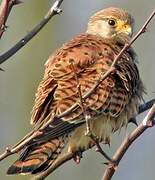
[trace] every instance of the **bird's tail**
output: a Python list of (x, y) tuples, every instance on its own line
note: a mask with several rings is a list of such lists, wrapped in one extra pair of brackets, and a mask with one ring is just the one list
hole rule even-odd
[(41, 144), (33, 145), (30, 146), (24, 150), (24, 151), (18, 160), (14, 162), (14, 164), (8, 169), (7, 174), (11, 175), (12, 174), (36, 174), (41, 172), (47, 169), (52, 162), (53, 161), (55, 160), (62, 151), (64, 147), (64, 139), (63, 137), (59, 137), (59, 138), (52, 139), (51, 141), (45, 142)]

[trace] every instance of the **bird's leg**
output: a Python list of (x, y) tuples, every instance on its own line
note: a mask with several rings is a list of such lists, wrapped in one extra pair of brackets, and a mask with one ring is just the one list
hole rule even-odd
[[(113, 161), (102, 149), (99, 143), (99, 140), (97, 136), (92, 132), (90, 124), (91, 122), (91, 116), (89, 112), (87, 112), (87, 110), (84, 104), (84, 99), (82, 97), (81, 86), (77, 76), (76, 71), (74, 64), (74, 61), (70, 61), (72, 69), (74, 73), (76, 82), (77, 82), (77, 85), (78, 93), (80, 101), (79, 103), (82, 109), (83, 114), (86, 122), (86, 130), (85, 135), (91, 138), (96, 146), (96, 151), (100, 153), (107, 159), (109, 163), (107, 164), (114, 166), (112, 167), (116, 167), (116, 163), (114, 162)], [(74, 157), (75, 162), (78, 164), (80, 162), (81, 156), (80, 158), (79, 153), (76, 153)]]
[(88, 113), (86, 108), (84, 104), (84, 99), (82, 97), (81, 87), (76, 71), (74, 64), (74, 60), (72, 59), (70, 59), (70, 61), (71, 67), (74, 73), (75, 79), (77, 84), (77, 88), (79, 97), (80, 101), (79, 99), (79, 104), (82, 110), (86, 123), (86, 131), (85, 135), (91, 135), (92, 133), (90, 126), (90, 121), (91, 117), (89, 113)]
[(108, 154), (104, 151), (103, 150), (100, 145), (99, 143), (99, 139), (95, 137), (92, 135), (90, 137), (93, 141), (96, 146), (96, 152), (98, 152), (108, 160), (109, 161), (103, 164), (105, 164), (110, 166), (114, 168), (115, 170), (117, 168), (117, 164), (119, 164), (108, 156), (110, 155), (106, 155)]
[(86, 123), (86, 129), (85, 134), (86, 136), (90, 136), (93, 135), (92, 130), (91, 132), (90, 124), (91, 116), (87, 113), (85, 114), (84, 115)]
[[(85, 135), (91, 138), (96, 146), (96, 152), (98, 152), (104, 156), (108, 161), (108, 163), (105, 163), (115, 168), (117, 167), (117, 163), (115, 162), (104, 152), (99, 143), (99, 139), (93, 132), (90, 127), (91, 127), (90, 125), (91, 121), (91, 117), (89, 113), (87, 112), (83, 103), (82, 98), (80, 98), (81, 100), (81, 105), (85, 119), (86, 123), (86, 130)], [(79, 89), (80, 91), (80, 88)]]

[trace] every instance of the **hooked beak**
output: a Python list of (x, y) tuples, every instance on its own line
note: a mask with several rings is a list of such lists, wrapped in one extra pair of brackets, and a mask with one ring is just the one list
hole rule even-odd
[(117, 28), (117, 32), (122, 33), (124, 33), (131, 37), (133, 33), (132, 30), (131, 26), (123, 23), (124, 22), (119, 22)]
[(127, 35), (131, 37), (133, 32), (132, 33), (132, 29), (131, 26), (126, 26), (124, 29), (124, 33), (128, 34)]

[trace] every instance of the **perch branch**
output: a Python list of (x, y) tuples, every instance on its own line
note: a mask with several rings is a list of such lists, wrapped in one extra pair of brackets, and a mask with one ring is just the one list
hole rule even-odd
[[(150, 110), (147, 115), (139, 126), (130, 134), (125, 138), (120, 146), (115, 153), (112, 159), (115, 162), (117, 162), (117, 166), (121, 160), (128, 149), (135, 140), (147, 129), (154, 126), (155, 121), (154, 117), (155, 119), (155, 103)], [(117, 169), (112, 166), (107, 166), (107, 168), (103, 175), (102, 180), (111, 180), (111, 179), (114, 174), (116, 170)]]
[(44, 17), (42, 21), (37, 25), (24, 37), (11, 48), (6, 52), (4, 54), (0, 55), (0, 64), (1, 64), (6, 61), (6, 60), (12, 56), (19, 50), (24, 46), (39, 32), (48, 22), (51, 18), (57, 14), (60, 14), (61, 13), (61, 9), (59, 9), (60, 6), (63, 1), (64, 0), (56, 0), (55, 2), (48, 12)]
[(21, 1), (17, 0), (2, 0), (0, 7), (0, 38), (1, 38), (6, 29), (7, 28), (6, 23), (7, 20), (11, 10), (13, 6), (21, 3)]
[(12, 148), (6, 147), (6, 149), (3, 154), (0, 155), (0, 161), (11, 155), (19, 152), (22, 148), (27, 147), (25, 146), (31, 142), (31, 141), (44, 133), (44, 129), (48, 126), (54, 117), (51, 117), (51, 119), (45, 123), (43, 124), (42, 124), (29, 133), (20, 141), (15, 145)]
[[(33, 179), (38, 180), (42, 180), (44, 179), (57, 168), (61, 165), (65, 163), (67, 161), (73, 158), (74, 154), (70, 153), (66, 154), (54, 163), (45, 171), (38, 175), (34, 177), (33, 178)], [(146, 106), (145, 105), (144, 104), (140, 106), (140, 111), (138, 111), (142, 113), (141, 108), (141, 106), (144, 111), (144, 105), (145, 107), (147, 108), (145, 110), (147, 110), (151, 108), (151, 109), (148, 113), (149, 115), (150, 113), (149, 117), (151, 116), (150, 112), (151, 111), (152, 114), (152, 112), (155, 107), (152, 106), (152, 103), (150, 103), (152, 100), (148, 102), (147, 101), (147, 106)], [(134, 132), (140, 128), (141, 128), (141, 123), (135, 130), (132, 134), (136, 134)], [(113, 166), (109, 165), (109, 167), (113, 167), (114, 169), (113, 168), (114, 172), (116, 168), (114, 167), (116, 166), (111, 165)], [(112, 159), (112, 161), (116, 163), (117, 161), (114, 160), (116, 159)], [(105, 180), (110, 180), (111, 179), (107, 179)], [(140, 132), (141, 134), (143, 133), (141, 132)], [(146, 126), (145, 128), (147, 129)], [(106, 179), (102, 179), (104, 180)], [(155, 100), (154, 101), (155, 103)], [(150, 128), (150, 125), (149, 126)]]

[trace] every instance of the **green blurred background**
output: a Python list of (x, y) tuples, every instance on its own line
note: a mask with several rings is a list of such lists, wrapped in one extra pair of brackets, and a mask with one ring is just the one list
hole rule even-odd
[[(54, 17), (42, 31), (21, 50), (7, 61), (0, 66), (6, 71), (0, 73), (0, 152), (2, 152), (7, 145), (13, 145), (28, 132), (30, 131), (31, 127), (29, 123), (30, 117), (30, 112), (33, 106), (34, 96), (37, 86), (43, 75), (44, 69), (44, 64), (50, 53), (74, 36), (85, 31), (88, 18), (95, 12), (103, 8), (110, 6), (116, 6), (124, 8), (133, 14), (136, 20), (136, 30), (142, 25), (151, 12), (155, 7), (155, 0), (79, 0), (64, 0), (62, 7), (63, 11), (62, 15)], [(147, 130), (131, 147), (122, 160), (113, 180), (151, 180), (155, 179), (154, 169), (155, 165), (155, 130), (153, 127), (151, 130)], [(22, 37), (31, 30), (34, 25), (40, 21), (51, 5), (55, 1), (43, 0), (25, 0), (24, 3), (18, 6), (14, 7), (7, 23), (9, 27), (0, 42), (0, 47), (1, 53), (5, 51), (12, 46)], [(74, 180), (100, 180), (105, 168), (103, 162), (107, 161), (103, 157), (92, 150), (90, 150), (85, 153), (81, 163), (77, 166), (72, 160), (64, 165), (47, 178), (53, 180)], [(146, 101), (154, 97), (155, 89), (154, 71), (155, 69), (155, 19), (149, 27), (147, 33), (137, 40), (134, 45), (139, 56), (139, 67), (141, 75), (147, 89), (148, 95), (145, 96)], [(25, 180), (30, 178), (30, 176), (6, 176), (5, 173), (8, 167), (18, 156), (14, 155), (0, 162), (0, 180)], [(126, 134), (134, 128), (134, 125), (129, 125), (127, 133), (124, 129), (120, 134), (116, 133), (113, 137), (111, 147), (103, 146), (109, 155), (112, 155)], [(144, 116), (145, 113), (139, 117), (139, 123)]]

